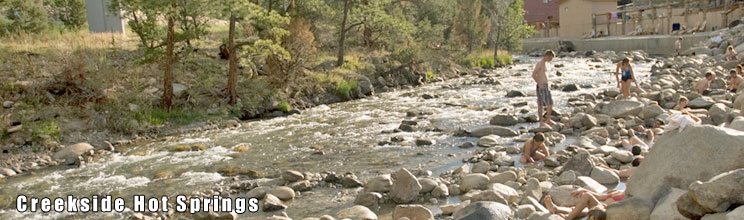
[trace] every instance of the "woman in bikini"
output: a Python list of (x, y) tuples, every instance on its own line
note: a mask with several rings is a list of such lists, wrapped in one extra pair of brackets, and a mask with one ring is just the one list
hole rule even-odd
[(621, 62), (617, 64), (616, 72), (615, 76), (618, 84), (618, 87), (621, 88), (622, 93), (625, 99), (630, 98), (630, 90), (631, 82), (635, 82), (635, 83), (638, 88), (638, 84), (635, 78), (633, 70), (630, 64), (630, 58), (624, 58)]
[(579, 197), (579, 199), (576, 203), (575, 207), (571, 208), (567, 207), (560, 207), (553, 203), (552, 199), (549, 195), (545, 196), (543, 202), (551, 214), (555, 214), (560, 216), (567, 220), (579, 219), (580, 218), (589, 215), (588, 219), (605, 219), (605, 210), (607, 206), (613, 203), (621, 201), (625, 199), (625, 191), (611, 191), (604, 195), (598, 194), (585, 189), (580, 189), (572, 192), (573, 196)]

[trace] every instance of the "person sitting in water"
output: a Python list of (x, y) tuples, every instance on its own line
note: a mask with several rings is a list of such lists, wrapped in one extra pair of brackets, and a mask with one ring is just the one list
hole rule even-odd
[[(620, 88), (625, 99), (630, 98), (630, 92), (631, 82), (635, 82), (636, 85), (639, 89), (638, 83), (635, 78), (633, 70), (631, 66), (629, 58), (624, 58), (621, 62), (617, 64), (616, 70), (616, 74), (615, 74), (618, 86)], [(622, 77), (618, 76), (622, 74)]]
[(687, 105), (689, 102), (689, 100), (685, 97), (683, 96), (679, 98), (678, 104), (673, 107), (672, 110), (681, 111), (685, 109), (686, 109)]
[(544, 196), (543, 202), (545, 206), (551, 214), (558, 215), (567, 220), (579, 219), (585, 216), (589, 219), (596, 220), (602, 220), (606, 219), (606, 214), (605, 212), (607, 205), (624, 200), (625, 198), (625, 191), (611, 191), (604, 195), (598, 194), (582, 188), (572, 192), (572, 196), (578, 197), (579, 199), (573, 208), (565, 207), (561, 207), (553, 203), (551, 195)]
[(709, 72), (705, 74), (705, 77), (697, 82), (694, 87), (695, 91), (703, 95), (709, 95), (711, 91), (709, 90), (708, 90), (713, 79), (714, 80), (715, 79), (715, 75), (713, 73)]
[(544, 159), (550, 155), (550, 153), (546, 146), (544, 142), (545, 138), (543, 133), (536, 133), (532, 139), (526, 141), (523, 148), (523, 156), (519, 159), (520, 163), (527, 164), (525, 163), (530, 163)]
[(732, 69), (731, 71), (730, 69), (730, 79), (728, 85), (727, 90), (732, 92), (735, 93), (737, 92), (737, 87), (738, 89), (741, 84), (743, 79), (737, 74), (736, 70)]
[(727, 47), (726, 57), (726, 61), (733, 61), (737, 60), (737, 53), (734, 49), (734, 47), (730, 45), (730, 46)]

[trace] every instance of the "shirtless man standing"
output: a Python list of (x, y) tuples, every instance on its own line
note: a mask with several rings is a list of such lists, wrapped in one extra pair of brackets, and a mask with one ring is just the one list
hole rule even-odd
[[(548, 82), (547, 73), (546, 63), (550, 62), (555, 57), (555, 53), (551, 50), (545, 51), (545, 53), (543, 58), (537, 63), (531, 76), (536, 83), (537, 91), (538, 115), (540, 118), (540, 128), (546, 125), (553, 125), (554, 123), (551, 118), (553, 101)], [(543, 115), (543, 107), (546, 107), (546, 113), (547, 114)]]

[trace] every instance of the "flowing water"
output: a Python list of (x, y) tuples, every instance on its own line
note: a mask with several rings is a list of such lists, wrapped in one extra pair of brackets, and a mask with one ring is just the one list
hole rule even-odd
[[(242, 128), (219, 130), (170, 137), (126, 147), (129, 152), (112, 154), (80, 168), (56, 167), (27, 172), (22, 175), (4, 179), (0, 184), (0, 219), (66, 218), (116, 219), (131, 215), (130, 211), (110, 214), (44, 213), (18, 213), (15, 209), (16, 196), (22, 194), (31, 197), (52, 197), (107, 195), (122, 197), (130, 204), (133, 195), (163, 196), (187, 195), (195, 191), (229, 185), (235, 181), (233, 177), (221, 175), (219, 171), (229, 168), (248, 169), (273, 176), (286, 169), (312, 172), (333, 171), (337, 173), (353, 172), (362, 180), (384, 173), (390, 173), (401, 168), (431, 170), (434, 175), (461, 165), (462, 159), (471, 155), (476, 148), (461, 149), (456, 146), (466, 142), (476, 142), (477, 138), (451, 136), (458, 128), (471, 129), (487, 126), (490, 116), (499, 113), (518, 113), (520, 108), (528, 108), (533, 115), (536, 110), (534, 84), (530, 77), (531, 71), (538, 58), (518, 57), (522, 62), (511, 67), (490, 71), (487, 76), (500, 80), (501, 85), (476, 84), (471, 82), (487, 79), (476, 76), (467, 76), (410, 89), (384, 93), (368, 98), (307, 109), (301, 114), (287, 117), (242, 123)], [(556, 108), (563, 112), (568, 112), (567, 99), (578, 94), (600, 91), (615, 86), (615, 77), (608, 72), (615, 69), (611, 62), (595, 63), (583, 58), (557, 58), (551, 63), (566, 65), (561, 68), (549, 68), (551, 83), (559, 85), (566, 83), (595, 86), (571, 93), (552, 90)], [(338, 189), (326, 187), (317, 187), (295, 199), (285, 211), (293, 219), (331, 214), (352, 204), (356, 189)], [(409, 132), (393, 133), (385, 132), (396, 129), (409, 111), (430, 113), (422, 116), (423, 127), (436, 128), (443, 132)], [(173, 146), (193, 143), (205, 144), (209, 149), (190, 152), (170, 152)], [(642, 80), (648, 75), (650, 63), (634, 63), (636, 74)], [(419, 137), (425, 137), (437, 141), (433, 146), (417, 146), (412, 142)], [(377, 144), (394, 136), (404, 137), (407, 141), (381, 146)], [(522, 90), (528, 97), (506, 98), (505, 93), (510, 90)], [(521, 131), (536, 127), (538, 123), (524, 123), (512, 127)], [(242, 217), (269, 216), (277, 213), (245, 213)], [(377, 211), (382, 219), (389, 218), (390, 207)], [(247, 146), (248, 151), (240, 152), (233, 150), (238, 146)], [(528, 101), (528, 106), (515, 107), (511, 104)], [(457, 203), (457, 198), (450, 198), (439, 203)], [(423, 94), (436, 95), (433, 99), (422, 99)], [(504, 145), (518, 144), (504, 138)], [(318, 150), (324, 151), (324, 155), (313, 154)], [(560, 71), (564, 74), (557, 77), (554, 71)]]

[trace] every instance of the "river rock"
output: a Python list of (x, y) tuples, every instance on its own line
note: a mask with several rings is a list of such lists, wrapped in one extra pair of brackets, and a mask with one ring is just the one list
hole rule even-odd
[(486, 161), (480, 161), (476, 163), (475, 163), (472, 168), (471, 173), (481, 173), (485, 174), (486, 172), (490, 170), (491, 165)]
[(616, 100), (606, 104), (605, 104), (601, 110), (601, 113), (608, 115), (615, 118), (623, 118), (632, 115), (637, 115), (643, 110), (644, 104), (640, 102), (636, 101), (628, 100)]
[(664, 113), (664, 109), (660, 106), (657, 104), (649, 104), (644, 107), (641, 114), (644, 120), (645, 119), (654, 119), (658, 116)]
[(507, 97), (511, 98), (516, 97), (522, 97), (526, 96), (523, 92), (516, 90), (512, 90), (508, 92), (506, 96)]
[(564, 86), (562, 90), (564, 92), (571, 92), (578, 91), (579, 89), (579, 87), (575, 84), (568, 84)]
[(629, 163), (633, 161), (634, 157), (632, 153), (632, 152), (624, 150), (618, 150), (613, 152), (612, 151), (611, 156), (614, 158), (623, 163)]
[(693, 200), (708, 212), (723, 212), (735, 205), (744, 204), (744, 177), (744, 168), (738, 169), (723, 173), (712, 178), (706, 182), (701, 182), (697, 181), (692, 183), (689, 187), (689, 193)]
[(595, 180), (587, 176), (579, 176), (577, 178), (579, 186), (588, 190), (592, 191), (596, 193), (602, 193), (606, 191), (607, 191), (607, 187), (604, 186)]
[(658, 201), (653, 210), (650, 216), (650, 220), (686, 220), (687, 218), (681, 215), (677, 209), (676, 202), (680, 196), (684, 195), (687, 191), (676, 188), (672, 188), (665, 196)]
[(282, 178), (289, 183), (296, 182), (304, 179), (305, 178), (303, 174), (297, 171), (292, 170), (288, 170), (283, 173), (282, 174)]
[(66, 147), (56, 153), (51, 157), (55, 160), (63, 160), (67, 164), (74, 164), (79, 160), (79, 156), (94, 149), (90, 144), (86, 143), (78, 143)]
[(460, 186), (461, 191), (466, 192), (467, 192), (473, 189), (486, 189), (489, 182), (489, 178), (485, 174), (477, 173), (475, 174), (468, 174), (463, 177), (461, 181)]
[(526, 220), (564, 220), (564, 218), (558, 215), (554, 214), (547, 213), (543, 212), (536, 212), (529, 216)]
[(728, 108), (725, 104), (718, 103), (713, 105), (708, 109), (708, 113), (712, 120), (715, 125), (731, 122), (731, 119)]
[(432, 190), (431, 195), (434, 197), (439, 198), (443, 198), (449, 196), (449, 191), (448, 187), (444, 184), (440, 184)]
[(712, 98), (703, 96), (705, 97), (699, 97), (690, 101), (688, 104), (688, 107), (695, 109), (707, 109), (709, 108), (716, 103)]
[(581, 118), (580, 120), (582, 125), (585, 127), (591, 128), (597, 126), (598, 124), (598, 123), (597, 119), (593, 116), (588, 114), (584, 114)]
[(530, 178), (527, 182), (522, 188), (523, 193), (525, 196), (529, 196), (533, 198), (542, 198), (543, 192), (542, 187), (541, 189), (540, 182), (535, 178)]
[(744, 219), (744, 206), (739, 206), (739, 207), (735, 209), (727, 214), (726, 215), (726, 220), (739, 220)]
[(361, 205), (367, 207), (376, 207), (381, 199), (382, 199), (382, 195), (380, 193), (374, 192), (364, 192), (357, 195), (357, 196), (354, 201), (355, 206), (356, 205)]
[(480, 138), (477, 143), (477, 145), (481, 147), (488, 148), (493, 147), (499, 145), (499, 137), (495, 135), (488, 135), (490, 136), (485, 136)]
[(573, 185), (564, 185), (560, 186), (557, 186), (550, 189), (547, 194), (550, 195), (552, 199), (557, 205), (565, 207), (574, 207), (579, 198), (572, 195), (571, 193), (576, 190), (580, 189), (580, 187)]
[(618, 220), (649, 220), (654, 204), (651, 200), (635, 197), (627, 198), (622, 201), (618, 202), (608, 205), (606, 209), (606, 213), (607, 219)]
[(591, 155), (585, 151), (581, 151), (577, 153), (566, 162), (564, 166), (564, 172), (571, 170), (576, 172), (580, 175), (585, 176), (590, 175), (592, 170), (595, 165), (594, 161), (590, 159)]
[(263, 199), (263, 205), (261, 206), (263, 211), (266, 212), (270, 212), (275, 211), (282, 210), (287, 208), (287, 206), (282, 203), (280, 199), (275, 196), (271, 194), (266, 194)]
[(378, 192), (382, 193), (389, 192), (393, 184), (392, 180), (391, 175), (387, 174), (383, 174), (375, 177), (369, 180), (366, 184), (364, 188), (366, 192)]
[(516, 214), (517, 218), (521, 219), (525, 219), (531, 215), (532, 214), (536, 212), (535, 207), (531, 206), (533, 205), (524, 204), (526, 205), (521, 205), (517, 206)]
[(509, 203), (516, 203), (519, 198), (519, 193), (513, 188), (509, 186), (503, 184), (497, 183), (493, 183), (488, 186), (489, 190), (491, 190), (502, 196), (502, 198), (506, 199)]
[(390, 191), (388, 195), (391, 197), (394, 202), (401, 203), (407, 203), (415, 199), (419, 194), (422, 188), (416, 177), (410, 173), (407, 169), (403, 168), (398, 171), (392, 174), (392, 181), (393, 183)]
[(489, 183), (505, 183), (509, 181), (515, 181), (518, 179), (518, 175), (513, 171), (506, 171), (504, 172), (487, 175), (489, 176)]
[(556, 183), (562, 185), (569, 185), (573, 184), (577, 181), (577, 177), (578, 177), (575, 171), (571, 170), (565, 170), (567, 171), (563, 171), (559, 177), (555, 180)]
[(496, 115), (491, 118), (490, 123), (491, 125), (504, 126), (511, 126), (515, 125), (519, 123), (519, 119), (515, 116), (511, 115)]
[(364, 206), (356, 205), (339, 211), (334, 216), (338, 219), (363, 220), (376, 220), (378, 219), (377, 215), (368, 208)]
[(744, 131), (744, 117), (738, 117), (734, 119), (727, 127), (735, 130)]
[(478, 202), (472, 203), (464, 208), (461, 209), (454, 212), (453, 217), (456, 220), (486, 220), (484, 219), (493, 220), (509, 220), (513, 218), (512, 210), (507, 206), (503, 204), (495, 202), (485, 201)]
[(294, 190), (296, 191), (303, 192), (309, 191), (315, 186), (310, 181), (306, 180), (301, 180), (303, 181), (299, 181), (289, 184), (288, 186)]
[(591, 173), (590, 177), (595, 180), (601, 184), (608, 185), (613, 185), (618, 183), (619, 181), (619, 176), (613, 172), (607, 169), (600, 167), (594, 167)]
[(410, 220), (434, 220), (434, 217), (431, 211), (427, 208), (421, 205), (415, 204), (417, 205), (400, 205), (396, 206), (393, 212), (393, 219), (397, 219), (406, 218)]
[(438, 182), (432, 179), (428, 178), (420, 178), (418, 180), (422, 187), (420, 193), (427, 193), (431, 192), (434, 188), (438, 186), (439, 184)]
[(294, 190), (289, 187), (283, 186), (278, 186), (267, 192), (271, 194), (284, 201), (293, 199), (295, 197), (295, 193)]
[(482, 137), (490, 135), (497, 135), (503, 137), (514, 137), (519, 135), (520, 134), (516, 131), (512, 129), (506, 127), (498, 126), (489, 126), (483, 128), (477, 129), (473, 131), (469, 132), (471, 136), (476, 137)]
[(423, 139), (417, 139), (415, 142), (417, 146), (422, 146), (433, 145), (435, 143), (434, 140), (422, 138)]
[(642, 163), (634, 172), (633, 177), (628, 180), (626, 194), (630, 197), (641, 197), (656, 201), (671, 187), (687, 190), (691, 183), (697, 180), (706, 180), (711, 178), (715, 175), (735, 169), (744, 167), (744, 160), (740, 160), (744, 152), (744, 132), (706, 125), (692, 125), (679, 132), (675, 130), (666, 133), (660, 137)]
[(468, 200), (469, 201), (464, 201), (460, 203), (444, 205), (441, 205), (440, 208), (441, 211), (443, 216), (447, 216), (451, 215), (458, 210), (459, 210), (470, 205), (471, 202)]

